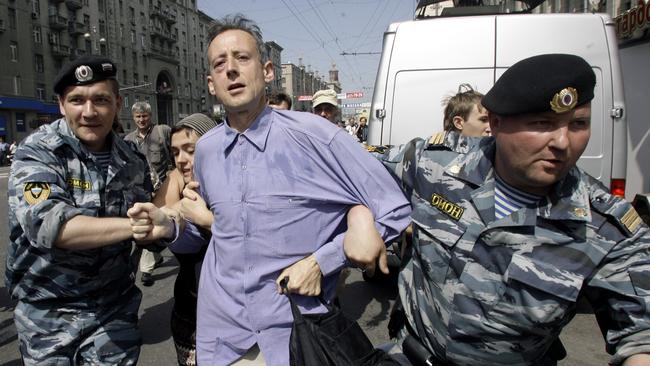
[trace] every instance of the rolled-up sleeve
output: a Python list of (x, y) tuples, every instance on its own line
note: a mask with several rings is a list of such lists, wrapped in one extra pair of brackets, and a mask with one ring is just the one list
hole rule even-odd
[[(375, 217), (375, 225), (379, 233), (386, 243), (398, 236), (408, 225), (411, 210), (409, 204), (397, 183), (382, 164), (342, 130), (342, 132), (335, 135), (330, 144), (331, 158), (335, 160), (331, 165), (337, 176), (340, 185), (346, 187), (354, 202), (368, 207)], [(331, 241), (320, 247), (314, 254), (322, 272), (326, 276), (343, 268), (347, 263), (343, 249), (343, 234), (339, 234)]]

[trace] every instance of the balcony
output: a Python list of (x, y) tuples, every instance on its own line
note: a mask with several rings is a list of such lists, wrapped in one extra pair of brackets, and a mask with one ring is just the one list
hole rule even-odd
[(52, 44), (51, 47), (51, 52), (53, 57), (58, 59), (70, 56), (70, 50), (69, 46), (58, 44)]
[(166, 49), (156, 45), (152, 45), (148, 52), (148, 56), (167, 62), (175, 64), (179, 64), (178, 56), (172, 50)]
[(70, 34), (73, 35), (81, 35), (86, 33), (89, 32), (89, 26), (83, 23), (70, 21), (68, 24), (68, 29)]
[(164, 40), (166, 40), (172, 42), (177, 42), (177, 38), (178, 38), (176, 34), (164, 29), (161, 27), (157, 26), (153, 26), (151, 29), (151, 37), (154, 38), (158, 37)]
[(169, 24), (173, 24), (176, 23), (176, 14), (169, 10), (161, 10), (160, 8), (154, 7), (151, 11), (151, 16), (152, 18), (157, 17), (161, 19), (163, 21)]
[(79, 9), (83, 7), (83, 4), (81, 0), (65, 0), (66, 4), (66, 6), (70, 9), (74, 10)]
[(68, 25), (67, 19), (66, 18), (62, 16), (57, 14), (54, 14), (49, 16), (49, 23), (51, 28), (53, 29), (60, 30), (65, 29)]

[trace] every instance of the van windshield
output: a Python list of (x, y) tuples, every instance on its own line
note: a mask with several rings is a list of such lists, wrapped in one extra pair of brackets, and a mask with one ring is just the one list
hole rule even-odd
[(420, 0), (416, 9), (414, 19), (424, 19), (436, 17), (464, 16), (477, 15), (510, 14), (515, 13), (528, 13), (545, 1), (543, 0)]

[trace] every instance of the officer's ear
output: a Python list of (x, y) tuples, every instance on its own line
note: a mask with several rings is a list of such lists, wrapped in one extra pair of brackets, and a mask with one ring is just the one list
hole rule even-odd
[(499, 128), (501, 124), (501, 117), (498, 115), (488, 111), (488, 116), (491, 133), (493, 135), (494, 135), (499, 132)]
[(462, 131), (463, 129), (464, 119), (460, 116), (454, 116), (452, 120), (452, 123), (454, 126), (458, 131)]

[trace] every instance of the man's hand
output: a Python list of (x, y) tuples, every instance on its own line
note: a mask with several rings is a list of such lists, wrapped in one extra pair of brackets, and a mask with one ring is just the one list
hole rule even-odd
[(161, 239), (172, 239), (175, 224), (172, 218), (173, 212), (166, 212), (151, 203), (137, 203), (127, 211), (127, 215), (130, 219), (134, 239), (143, 242), (148, 242)]
[(364, 206), (358, 205), (349, 210), (347, 219), (348, 225), (348, 229), (345, 234), (343, 243), (344, 253), (350, 262), (363, 269), (371, 276), (374, 274), (377, 261), (380, 269), (385, 275), (389, 273), (386, 248), (385, 244), (375, 227), (372, 212)]
[(284, 269), (276, 281), (279, 293), (285, 293), (280, 284), (281, 280), (288, 276), (287, 288), (288, 292), (306, 296), (318, 296), (321, 292), (321, 285), (322, 275), (320, 267), (313, 254), (305, 258)]

